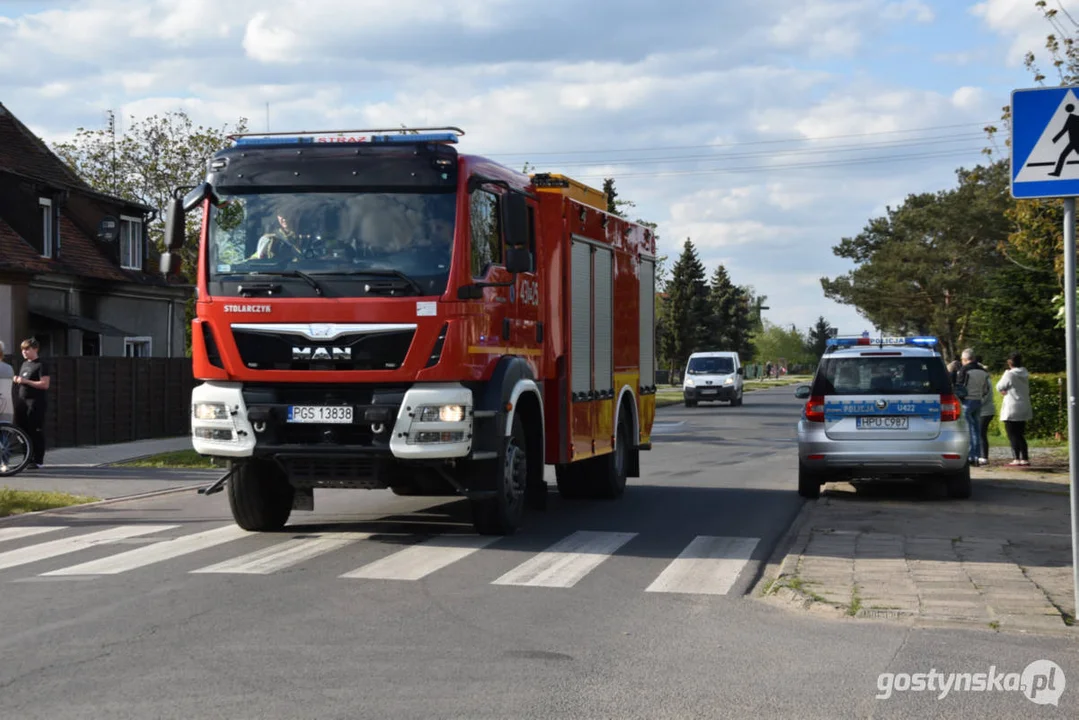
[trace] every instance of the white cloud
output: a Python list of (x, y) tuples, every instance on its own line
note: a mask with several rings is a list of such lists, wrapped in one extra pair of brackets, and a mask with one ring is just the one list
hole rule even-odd
[[(1047, 35), (1055, 32), (1034, 4), (1025, 0), (985, 0), (970, 7), (970, 13), (979, 18), (990, 28), (1010, 42), (1006, 60), (1010, 65), (1020, 66), (1027, 51), (1034, 51), (1042, 61), (1047, 59), (1044, 47)], [(1062, 10), (1079, 20), (1079, 0), (1053, 0), (1049, 7)], [(1046, 62), (1040, 62), (1043, 72), (1052, 70)], [(1061, 20), (1065, 26), (1072, 26), (1071, 21), (1062, 16)]]
[[(0, 101), (47, 139), (66, 139), (78, 126), (102, 127), (105, 109), (119, 109), (123, 120), (183, 108), (196, 123), (220, 127), (246, 116), (253, 131), (265, 129), (268, 102), (271, 129), (393, 127), (401, 125), (459, 125), (467, 131), (459, 150), (484, 154), (517, 170), (527, 161), (541, 170), (563, 172), (597, 186), (615, 176), (620, 197), (637, 203), (630, 215), (658, 222), (662, 252), (677, 255), (686, 236), (693, 239), (709, 269), (723, 261), (736, 283), (753, 285), (773, 306), (766, 318), (805, 327), (822, 314), (853, 332), (865, 325), (852, 310), (824, 300), (818, 280), (850, 269), (830, 248), (908, 193), (951, 186), (956, 165), (979, 162), (982, 138), (947, 139), (963, 130), (941, 127), (969, 122), (972, 135), (1008, 101), (995, 92), (987, 74), (1001, 71), (999, 60), (965, 47), (979, 61), (919, 79), (880, 71), (883, 38), (939, 21), (929, 0), (757, 0), (748, 11), (740, 0), (685, 0), (657, 9), (654, 0), (622, 0), (616, 13), (606, 3), (548, 0), (541, 4), (493, 0), (229, 0), (227, 13), (218, 0), (149, 0), (135, 4), (111, 0), (90, 1), (0, 19)], [(987, 26), (1009, 38), (1017, 14), (996, 0), (987, 0)], [(922, 60), (958, 52), (950, 43), (925, 41), (916, 51)], [(1030, 29), (1045, 34), (1035, 13)]]

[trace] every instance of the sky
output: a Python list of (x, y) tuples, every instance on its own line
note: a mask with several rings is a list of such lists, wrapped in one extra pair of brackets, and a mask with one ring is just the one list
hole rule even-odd
[[(226, 128), (244, 116), (252, 131), (325, 130), (453, 125), (465, 129), (458, 151), (480, 154), (513, 167), (565, 174), (597, 187), (612, 176), (620, 198), (636, 204), (626, 214), (658, 224), (660, 251), (674, 261), (688, 237), (709, 272), (722, 263), (734, 282), (766, 297), (765, 320), (805, 331), (822, 316), (843, 335), (873, 328), (854, 308), (825, 299), (820, 282), (853, 269), (831, 249), (911, 194), (954, 188), (956, 169), (986, 162), (984, 125), (998, 122), (1012, 90), (1035, 85), (1021, 58), (1028, 49), (1044, 60), (1044, 39), (1051, 29), (1030, 0), (617, 0), (238, 0), (42, 1), (0, 0), (0, 102), (50, 144), (70, 138), (79, 127), (103, 128), (110, 109), (126, 120), (182, 108), (197, 124)], [(1049, 0), (1069, 11), (1079, 20), (1079, 0)]]

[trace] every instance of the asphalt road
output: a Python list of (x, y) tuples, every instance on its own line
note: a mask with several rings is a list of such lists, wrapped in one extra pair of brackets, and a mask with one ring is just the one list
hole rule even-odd
[[(315, 513), (296, 513), (286, 533), (255, 535), (234, 530), (223, 493), (207, 498), (189, 492), (0, 522), (0, 718), (390, 718), (979, 717), (1075, 717), (1079, 712), (1079, 660), (1075, 641), (971, 631), (913, 630), (881, 622), (826, 620), (771, 607), (744, 595), (804, 502), (795, 493), (794, 423), (799, 408), (791, 388), (747, 394), (745, 405), (661, 409), (653, 452), (643, 455), (643, 474), (617, 503), (566, 502), (553, 495), (549, 507), (515, 537), (477, 541), (463, 503), (449, 498), (399, 498), (386, 491), (317, 492)], [(877, 700), (880, 673), (1019, 672), (1039, 658), (1056, 661), (1070, 682), (1058, 706), (1034, 704), (1017, 692), (899, 692)]]

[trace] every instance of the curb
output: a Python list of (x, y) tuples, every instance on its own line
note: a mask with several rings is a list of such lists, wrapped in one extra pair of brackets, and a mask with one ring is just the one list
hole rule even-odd
[(767, 560), (762, 566), (758, 577), (749, 589), (747, 594), (754, 596), (758, 595), (767, 596), (762, 587), (772, 581), (777, 581), (782, 577), (793, 574), (797, 561), (807, 545), (811, 528), (808, 522), (810, 516), (816, 508), (816, 502), (805, 501), (786, 532), (775, 545)]
[(0, 517), (0, 524), (18, 519), (46, 514), (62, 513), (71, 512), (87, 508), (97, 507), (135, 500), (146, 499), (189, 491), (196, 491), (201, 487), (208, 487), (211, 483), (202, 486), (196, 485), (189, 485), (109, 498), (97, 501), (11, 515)]

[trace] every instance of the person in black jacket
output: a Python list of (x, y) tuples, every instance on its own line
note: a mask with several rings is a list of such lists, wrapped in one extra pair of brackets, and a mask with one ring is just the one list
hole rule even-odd
[(13, 382), (16, 388), (15, 409), (15, 424), (29, 436), (32, 444), (32, 461), (26, 468), (33, 469), (43, 465), (45, 452), (45, 442), (44, 427), (51, 376), (47, 363), (38, 356), (40, 345), (36, 339), (30, 338), (21, 343), (22, 354), (25, 360)]

